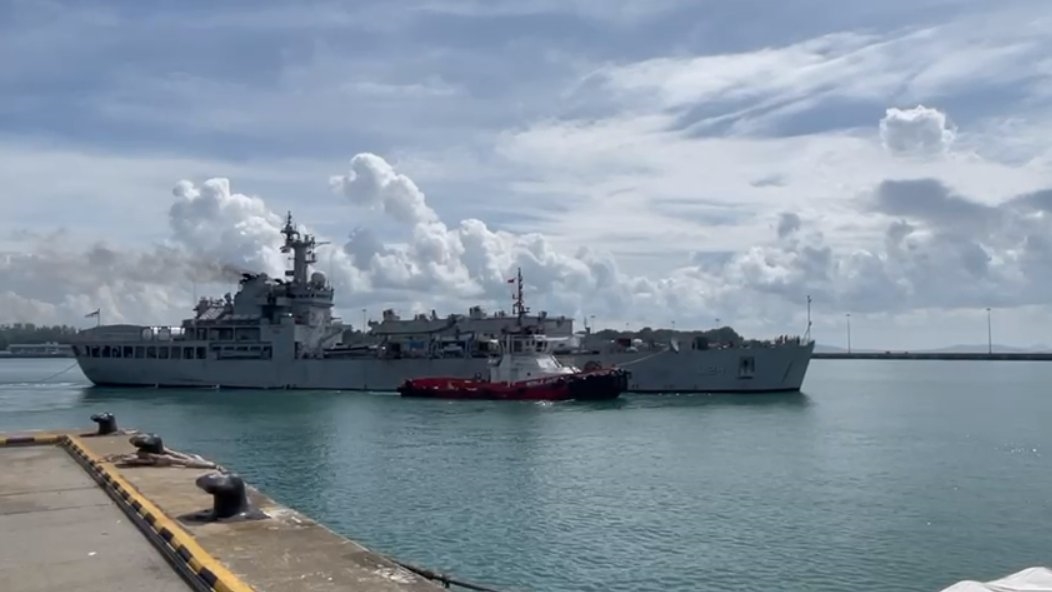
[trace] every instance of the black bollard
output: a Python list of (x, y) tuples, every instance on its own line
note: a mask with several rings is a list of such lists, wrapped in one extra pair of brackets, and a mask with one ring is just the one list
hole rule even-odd
[(136, 434), (129, 439), (129, 442), (141, 452), (156, 454), (164, 454), (164, 446), (161, 437), (155, 434)]
[(204, 511), (197, 514), (198, 519), (215, 520), (226, 518), (258, 519), (265, 516), (262, 512), (258, 511), (248, 503), (248, 495), (243, 478), (234, 473), (209, 473), (198, 477), (195, 484), (206, 492), (211, 494), (211, 511)]
[(89, 418), (98, 424), (98, 430), (97, 435), (108, 435), (117, 432), (118, 428), (114, 415), (108, 412), (105, 412), (100, 414), (94, 414)]

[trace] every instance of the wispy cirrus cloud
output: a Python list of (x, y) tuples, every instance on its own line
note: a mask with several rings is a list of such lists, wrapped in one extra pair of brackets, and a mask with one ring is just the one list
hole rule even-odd
[[(594, 82), (583, 89), (616, 93), (627, 108), (645, 112), (658, 110), (676, 115), (673, 127), (701, 135), (795, 133), (868, 125), (873, 108), (936, 99), (947, 109), (974, 110), (971, 97), (994, 92), (1002, 92), (1002, 100), (1022, 101), (1044, 85), (1048, 72), (1034, 71), (1031, 64), (1045, 56), (1052, 20), (1034, 19), (1021, 28), (1016, 20), (1005, 22), (984, 11), (947, 24), (878, 33), (836, 32), (784, 46), (728, 54), (664, 57), (601, 68), (592, 75)], [(836, 111), (848, 111), (846, 118)]]

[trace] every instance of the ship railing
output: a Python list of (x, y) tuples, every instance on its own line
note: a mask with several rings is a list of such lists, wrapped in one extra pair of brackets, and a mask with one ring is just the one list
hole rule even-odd
[(78, 341), (103, 342), (162, 342), (183, 340), (187, 334), (183, 327), (155, 326), (136, 326), (129, 325), (117, 327), (107, 327), (99, 329), (94, 329), (89, 332), (84, 332), (83, 336), (78, 335)]
[(802, 336), (786, 335), (782, 335), (776, 338), (758, 341), (759, 345), (770, 348), (788, 346), (798, 346), (807, 345), (807, 341)]
[(186, 326), (223, 325), (257, 325), (261, 322), (261, 317), (255, 316), (229, 316), (219, 318), (205, 318), (187, 319), (182, 322), (181, 326), (186, 327)]

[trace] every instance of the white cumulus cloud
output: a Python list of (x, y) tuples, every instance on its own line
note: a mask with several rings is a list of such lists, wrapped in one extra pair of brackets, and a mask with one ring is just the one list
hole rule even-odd
[[(348, 229), (342, 243), (320, 247), (318, 269), (328, 273), (338, 287), (337, 308), (345, 312), (384, 307), (409, 312), (466, 310), (471, 304), (507, 308), (510, 294), (507, 282), (520, 266), (526, 276), (531, 306), (554, 313), (665, 326), (674, 318), (680, 326), (709, 326), (717, 316), (741, 329), (773, 334), (800, 330), (805, 296), (811, 294), (827, 310), (880, 313), (989, 305), (1024, 306), (1040, 303), (1051, 288), (1047, 271), (1052, 263), (1052, 193), (1029, 192), (990, 206), (935, 179), (889, 180), (873, 185), (853, 207), (883, 230), (872, 240), (850, 248), (830, 239), (815, 216), (785, 210), (762, 217), (767, 233), (751, 236), (749, 247), (719, 256), (687, 258), (656, 274), (631, 274), (622, 270), (614, 255), (586, 247), (560, 248), (543, 235), (494, 229), (478, 218), (444, 221), (417, 184), (375, 153), (352, 157), (351, 172), (332, 185), (348, 209), (378, 207), (393, 224), (399, 236), (382, 238), (369, 228)], [(227, 179), (213, 178), (199, 183), (177, 182), (169, 211), (170, 235), (147, 249), (102, 243), (80, 244), (61, 234), (20, 237), (26, 251), (0, 257), (0, 279), (9, 287), (0, 297), (11, 320), (82, 322), (84, 313), (102, 307), (105, 322), (174, 322), (189, 314), (191, 281), (199, 282), (197, 295), (231, 289), (239, 271), (280, 272), (285, 263), (279, 231), (283, 218), (261, 197), (237, 193)], [(308, 210), (299, 212), (297, 220), (311, 218)]]
[(942, 154), (949, 149), (955, 138), (956, 132), (948, 122), (946, 114), (936, 109), (919, 105), (910, 109), (889, 108), (880, 123), (880, 134), (884, 147), (895, 155), (908, 155), (931, 156)]
[(169, 220), (174, 240), (196, 256), (224, 264), (276, 275), (283, 270), (283, 256), (279, 250), (282, 238), (280, 233), (283, 223), (282, 217), (270, 211), (261, 198), (231, 192), (230, 181), (225, 178), (211, 178), (197, 186), (188, 180), (179, 181), (173, 190), (176, 200), (169, 209)]
[[(377, 155), (365, 153), (352, 157), (349, 174), (330, 178), (332, 188), (358, 206), (380, 209), (404, 230), (407, 240), (404, 244), (386, 244), (368, 229), (356, 229), (344, 247), (351, 261), (371, 287), (382, 289), (411, 290), (440, 293), (462, 299), (479, 299), (491, 303), (506, 297), (507, 280), (521, 267), (530, 284), (547, 296), (573, 309), (579, 302), (580, 295), (594, 292), (599, 285), (596, 278), (609, 283), (611, 262), (585, 250), (574, 257), (558, 251), (540, 234), (519, 234), (491, 229), (482, 220), (471, 218), (451, 224), (442, 221), (415, 183)], [(616, 288), (616, 283), (605, 287)]]

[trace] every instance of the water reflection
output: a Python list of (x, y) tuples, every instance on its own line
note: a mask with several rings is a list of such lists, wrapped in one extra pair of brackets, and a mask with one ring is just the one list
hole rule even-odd
[(473, 413), (512, 417), (531, 417), (546, 409), (558, 409), (564, 411), (590, 412), (662, 407), (691, 408), (722, 406), (805, 408), (812, 405), (812, 399), (805, 392), (767, 393), (710, 393), (626, 394), (614, 400), (600, 401), (530, 402), (405, 399), (392, 394), (351, 391), (291, 391), (281, 390), (96, 387), (80, 388), (81, 397), (88, 403), (108, 401), (142, 401), (161, 403), (206, 405), (217, 412), (241, 415), (245, 413), (264, 414), (302, 411), (305, 407), (330, 405), (332, 397), (363, 397), (412, 410), (440, 415)]
[(132, 401), (156, 404), (194, 405), (208, 408), (210, 412), (242, 415), (246, 413), (264, 415), (275, 413), (310, 411), (312, 406), (317, 404), (325, 398), (335, 394), (322, 391), (289, 391), (230, 389), (144, 388), (117, 387), (88, 387), (79, 390), (85, 403), (96, 403), (108, 401)]
[(742, 407), (777, 407), (791, 409), (803, 409), (812, 405), (811, 397), (802, 392), (788, 392), (784, 393), (695, 393), (648, 395), (628, 395), (623, 399), (630, 407), (665, 408), (693, 408), (735, 406)]

